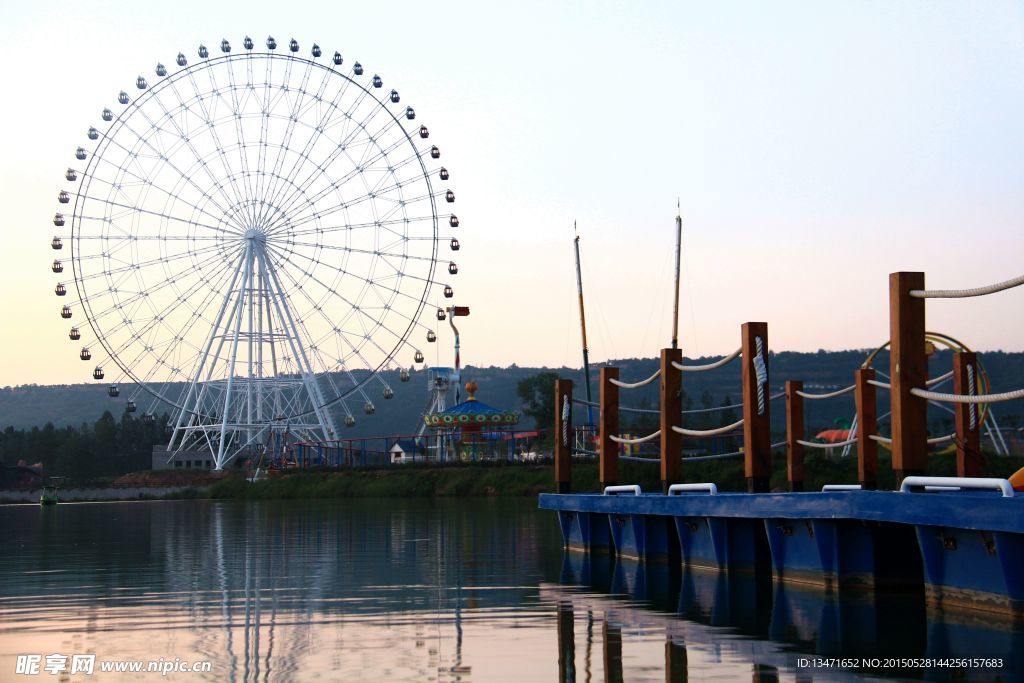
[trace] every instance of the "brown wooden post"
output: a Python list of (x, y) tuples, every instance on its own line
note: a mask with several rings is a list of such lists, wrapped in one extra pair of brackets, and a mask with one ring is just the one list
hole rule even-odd
[(602, 488), (618, 484), (619, 474), (619, 445), (611, 439), (612, 435), (618, 436), (620, 431), (619, 420), (619, 388), (610, 381), (619, 377), (619, 368), (606, 366), (600, 369), (599, 446), (599, 480)]
[(622, 636), (620, 627), (609, 625), (606, 614), (602, 627), (603, 654), (604, 676), (605, 683), (623, 683), (624, 679), (623, 673), (622, 650)]
[(671, 636), (667, 636), (665, 646), (665, 683), (685, 683), (688, 679), (688, 656), (685, 643), (677, 643), (672, 640)]
[[(981, 406), (975, 404), (957, 403), (955, 411), (957, 454), (957, 477), (983, 477), (985, 469), (980, 446), (981, 421)], [(955, 352), (953, 359), (953, 367), (954, 393), (959, 394), (978, 393), (979, 378), (976, 354), (972, 352)]]
[(575, 651), (574, 628), (574, 613), (572, 604), (568, 602), (560, 602), (557, 607), (557, 623), (556, 621), (558, 646), (559, 683), (575, 683)]
[(566, 379), (555, 379), (555, 447), (554, 452), (556, 493), (571, 493), (571, 466), (573, 433), (572, 404), (573, 381)]
[(791, 491), (798, 492), (804, 490), (804, 457), (803, 446), (798, 442), (805, 439), (803, 399), (798, 392), (803, 390), (803, 381), (787, 381), (785, 386), (787, 405), (786, 421), (787, 429), (787, 476)]
[[(744, 434), (744, 466), (749, 492), (768, 492), (771, 473), (771, 448), (769, 388), (767, 380), (768, 362), (768, 347), (767, 324), (763, 322), (750, 322), (742, 324), (742, 363)], [(757, 338), (761, 340), (762, 355), (757, 354)], [(762, 368), (763, 384), (759, 383), (757, 368)]]
[(860, 368), (855, 373), (855, 395), (857, 414), (858, 481), (863, 489), (870, 490), (878, 489), (878, 443), (870, 437), (877, 434), (877, 410), (876, 387), (868, 382), (875, 379), (876, 373), (873, 368)]
[(910, 296), (910, 291), (924, 289), (924, 272), (898, 272), (889, 275), (890, 319), (890, 364), (892, 415), (892, 464), (898, 487), (906, 476), (924, 475), (927, 462), (927, 401), (911, 394), (911, 388), (924, 388), (926, 373), (925, 327), (925, 299)]
[(682, 464), (682, 435), (672, 429), (673, 426), (681, 427), (682, 400), (681, 396), (682, 382), (682, 372), (674, 366), (672, 362), (681, 363), (682, 353), (680, 349), (669, 349), (661, 350), (660, 365), (660, 425), (661, 435), (660, 468), (663, 494), (667, 494), (670, 484), (680, 483)]

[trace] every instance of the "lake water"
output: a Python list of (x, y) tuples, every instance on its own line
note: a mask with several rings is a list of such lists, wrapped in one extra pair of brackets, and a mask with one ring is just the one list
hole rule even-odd
[[(62, 680), (305, 681), (762, 681), (863, 680), (867, 675), (932, 680), (1024, 680), (1024, 628), (988, 616), (934, 614), (914, 597), (866, 597), (841, 601), (813, 590), (786, 589), (749, 578), (731, 578), (563, 553), (555, 514), (537, 510), (533, 499), (228, 502), (195, 501), (0, 507), (0, 681)], [(812, 657), (997, 658), (1003, 661), (966, 669), (944, 667), (842, 671), (802, 666)], [(47, 656), (94, 655), (94, 674), (45, 671)], [(103, 673), (100, 667), (123, 659), (180, 668), (170, 673)], [(40, 655), (38, 675), (18, 675), (27, 655)], [(184, 673), (180, 665), (207, 662), (211, 670)]]

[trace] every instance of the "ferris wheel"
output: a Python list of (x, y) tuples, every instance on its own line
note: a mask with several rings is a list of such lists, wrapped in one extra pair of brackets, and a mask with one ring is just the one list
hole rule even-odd
[(459, 271), (451, 252), (459, 251), (450, 176), (417, 113), (381, 77), (314, 44), (304, 54), (295, 39), (279, 47), (272, 36), (259, 46), (246, 36), (239, 51), (226, 39), (212, 50), (200, 45), (194, 57), (178, 54), (172, 66), (158, 65), (102, 111), (65, 175), (68, 185), (59, 191), (52, 271), (61, 275), (54, 292), (68, 301), (59, 314), (71, 324), (68, 335), (96, 381), (106, 381), (108, 395), (150, 420), (163, 403), (173, 409), (168, 449), (208, 448), (218, 470), (242, 450), (265, 442), (274, 429), (322, 441), (340, 438), (339, 424), (355, 425), (355, 412), (374, 413), (374, 397), (393, 398), (394, 390), (380, 371), (398, 368), (401, 382), (410, 379), (406, 365), (424, 362), (418, 341), (435, 342), (434, 322), (445, 319), (444, 299), (455, 296), (448, 280)]

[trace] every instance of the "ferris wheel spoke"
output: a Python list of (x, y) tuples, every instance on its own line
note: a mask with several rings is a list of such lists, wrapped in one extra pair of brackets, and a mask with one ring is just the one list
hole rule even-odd
[[(207, 98), (199, 97), (197, 102), (202, 112), (202, 117), (213, 140), (218, 159), (231, 186), (235, 201), (233, 205), (242, 205), (245, 199), (244, 194), (239, 189), (235, 180), (224, 146), (221, 141), (213, 118), (207, 106)], [(187, 69), (187, 76), (195, 92), (202, 92), (197, 84), (193, 70)], [(177, 81), (171, 82), (171, 88), (184, 109), (188, 109), (177, 87)], [(213, 74), (212, 69), (206, 69), (207, 74)]]
[[(309, 271), (303, 271), (310, 279), (348, 305), (352, 310), (360, 315), (359, 322), (371, 323), (370, 329), (378, 329), (383, 328), (400, 340), (400, 335), (387, 328), (378, 318), (361, 306), (347, 298), (336, 289), (324, 282)], [(302, 286), (287, 269), (281, 269), (285, 276), (290, 279), (295, 288), (311, 305), (312, 309), (330, 325), (338, 329), (334, 322), (317, 302), (313, 300), (307, 288)], [(368, 329), (364, 327), (363, 339), (374, 343)], [(367, 280), (367, 284), (373, 284)], [(356, 345), (352, 345), (354, 349)]]
[[(131, 176), (134, 180), (131, 186), (152, 188), (162, 193), (170, 200), (180, 201), (196, 211), (216, 221), (219, 217), (195, 204), (186, 200), (171, 190), (164, 189), (140, 175), (132, 173), (125, 167), (116, 165), (104, 159), (102, 162), (110, 165), (125, 175)], [(114, 188), (125, 183), (119, 183), (97, 176), (92, 176), (91, 180), (99, 182)], [(106, 201), (95, 197), (88, 197), (80, 194), (72, 196), (79, 196), (96, 201)], [(202, 196), (212, 201), (212, 196), (207, 194)]]
[[(391, 211), (386, 216), (408, 205), (417, 203), (444, 194), (438, 193), (433, 195), (429, 193), (409, 198), (402, 197), (401, 191), (405, 188), (422, 182), (422, 177), (411, 177), (396, 182), (389, 186), (382, 188), (376, 185), (367, 194), (331, 207), (318, 207), (311, 218), (303, 218), (303, 213), (298, 214), (289, 220), (278, 225), (275, 230), (288, 230), (290, 234), (303, 234), (310, 231), (294, 230), (297, 226), (305, 225), (311, 219), (316, 220), (340, 210), (352, 209), (368, 202), (379, 200), (385, 202), (390, 202), (394, 205)], [(399, 196), (395, 198), (388, 195), (393, 192), (398, 192)], [(314, 206), (311, 204), (303, 208), (308, 210)], [(314, 233), (318, 229), (311, 229)]]
[[(360, 131), (368, 137), (372, 137), (365, 125), (382, 111), (388, 112), (383, 103), (368, 95), (368, 91), (361, 89), (357, 102), (349, 111), (355, 110), (360, 102), (368, 96), (374, 101), (369, 112), (356, 126), (351, 132), (347, 130), (347, 123), (351, 123), (351, 118), (347, 114), (344, 122), (343, 137), (337, 144), (334, 150), (316, 169), (312, 170), (305, 180), (299, 185), (301, 192), (305, 192), (311, 184), (343, 154), (347, 154), (348, 147), (353, 144)], [(293, 193), (288, 200), (282, 202), (281, 209), (287, 213), (300, 195), (299, 193)], [(324, 193), (339, 188), (341, 184), (334, 184), (333, 188), (325, 188)], [(358, 175), (358, 169), (354, 169), (349, 175), (353, 177)], [(319, 195), (315, 195), (312, 199), (314, 202), (319, 199)], [(400, 143), (395, 143), (396, 148)], [(399, 142), (407, 142), (406, 139)]]
[[(307, 255), (296, 252), (293, 256), (301, 257), (310, 264), (311, 268), (316, 267), (329, 269), (335, 271), (341, 276), (355, 276), (330, 262), (311, 258)], [(396, 269), (396, 275), (387, 276), (399, 279), (404, 278), (411, 278), (422, 282), (427, 286), (439, 285), (443, 286), (445, 283), (436, 282), (431, 278), (415, 277), (409, 274)], [(400, 297), (408, 300), (418, 305), (422, 301), (424, 297), (415, 296), (408, 292), (401, 291), (400, 289), (391, 289), (384, 286), (385, 291), (395, 292)], [(365, 284), (382, 287), (379, 283), (386, 278), (360, 278)]]
[[(181, 348), (172, 345), (174, 341), (191, 345), (185, 341), (187, 335), (200, 320), (204, 319), (202, 313), (217, 296), (218, 290), (211, 288), (205, 288), (205, 295), (200, 306), (190, 307), (193, 312), (186, 322), (180, 326), (177, 339), (172, 338), (167, 344), (167, 350), (164, 355), (156, 358), (156, 362), (151, 365), (151, 372), (155, 372), (159, 369), (166, 366), (167, 353)], [(142, 339), (147, 334), (165, 320), (161, 317), (154, 317), (143, 327), (137, 330), (132, 330), (128, 338), (123, 341), (119, 347), (107, 349), (112, 358), (117, 358)], [(128, 365), (135, 366), (142, 360), (145, 355), (153, 353), (154, 347), (145, 342), (138, 350), (136, 355)], [(197, 294), (204, 289), (205, 285), (200, 282), (193, 285), (191, 289), (179, 298), (179, 302), (189, 301), (192, 295)], [(111, 327), (107, 333), (107, 338), (118, 335), (122, 329), (127, 329), (129, 323), (126, 317), (122, 322)], [(231, 264), (225, 264), (224, 271), (229, 268)], [(180, 369), (176, 374), (184, 376)]]
[[(177, 120), (158, 95), (154, 95), (150, 100), (156, 103), (163, 112), (165, 118), (174, 128), (173, 132), (159, 125), (140, 107), (136, 110), (149, 126), (149, 131), (177, 138), (191, 153), (197, 165), (202, 168), (213, 187), (215, 187), (230, 207), (233, 203), (232, 199), (223, 188), (223, 184), (214, 176), (205, 161), (204, 156), (194, 145), (188, 132), (182, 129)], [(151, 136), (145, 136), (136, 130), (125, 121), (119, 126), (133, 134), (138, 142), (157, 154), (161, 164), (171, 169), (203, 196), (208, 197), (217, 208), (227, 215), (227, 208), (214, 201), (211, 193), (205, 190), (192, 178), (192, 174), (185, 171), (172, 161), (170, 156), (160, 151), (150, 140)], [(177, 91), (176, 83), (172, 82), (171, 89), (177, 97), (184, 113), (189, 109), (182, 101)], [(122, 149), (133, 158), (136, 154), (122, 145)]]
[(238, 152), (239, 162), (242, 174), (242, 181), (245, 186), (245, 195), (250, 198), (255, 196), (253, 179), (249, 169), (248, 148), (244, 129), (242, 112), (243, 105), (239, 95), (239, 88), (236, 84), (233, 67), (229, 64), (227, 70), (229, 82), (229, 90), (231, 98), (231, 108), (235, 124), (235, 133), (238, 144)]
[[(163, 280), (145, 291), (133, 293), (125, 299), (119, 299), (108, 307), (97, 312), (92, 317), (98, 318), (108, 314), (113, 311), (121, 311), (127, 306), (138, 303), (160, 293), (164, 289), (177, 283), (177, 281), (183, 279), (200, 270), (201, 266), (197, 264), (179, 273), (176, 277)], [(98, 299), (105, 298), (109, 292), (101, 291), (92, 296)], [(208, 286), (212, 277), (201, 277), (199, 281)], [(88, 295), (81, 299), (83, 304), (88, 304), (91, 300)], [(183, 303), (183, 298), (179, 297), (178, 303)], [(220, 273), (215, 271), (214, 276)]]
[[(325, 107), (316, 125), (310, 128), (310, 135), (305, 144), (300, 156), (308, 158), (314, 144), (324, 132), (329, 118), (337, 109), (338, 103), (347, 91), (352, 80), (344, 79), (341, 88), (339, 88), (331, 102)], [(317, 103), (322, 103), (323, 94), (329, 81), (329, 77), (333, 72), (325, 71), (319, 88), (316, 95), (312, 99), (311, 106)], [(271, 199), (271, 204), (276, 204), (280, 202), (280, 194)], [(288, 175), (293, 178), (296, 168)]]
[[(290, 148), (296, 125), (299, 120), (299, 114), (305, 97), (308, 93), (306, 91), (313, 63), (307, 62), (301, 81), (290, 107), (282, 144), (278, 145), (278, 149), (273, 168), (274, 178), (266, 193), (267, 201), (262, 211), (256, 217), (257, 224), (264, 224), (267, 219), (267, 212), (272, 205), (277, 191), (278, 181), (285, 163), (285, 158), (283, 151)], [(292, 62), (288, 60), (286, 68), (285, 81), (286, 83), (291, 70)], [(291, 89), (283, 89), (282, 99), (287, 100), (291, 93)], [(295, 164), (300, 163), (297, 159)]]

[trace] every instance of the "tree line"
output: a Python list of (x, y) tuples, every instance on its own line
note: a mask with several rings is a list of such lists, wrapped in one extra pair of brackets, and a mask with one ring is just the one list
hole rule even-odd
[(98, 478), (117, 476), (128, 472), (150, 469), (152, 446), (165, 440), (166, 414), (150, 421), (125, 412), (119, 420), (106, 410), (93, 424), (83, 423), (78, 426), (55, 427), (50, 421), (43, 426), (26, 429), (5, 428), (0, 434), (0, 461), (10, 467), (21, 461), (29, 465), (42, 464), (44, 477), (63, 476), (77, 482)]

